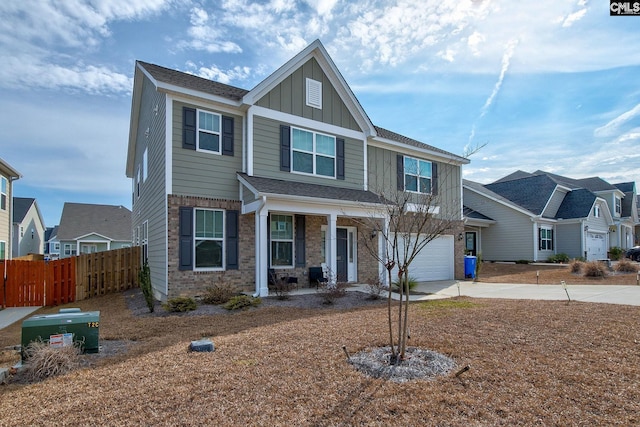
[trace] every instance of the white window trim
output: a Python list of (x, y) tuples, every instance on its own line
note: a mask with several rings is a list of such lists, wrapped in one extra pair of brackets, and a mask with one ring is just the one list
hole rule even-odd
[(544, 243), (542, 242), (547, 242), (547, 244), (543, 245), (546, 248), (539, 248), (540, 251), (552, 251), (554, 246), (553, 241), (553, 228), (551, 227), (545, 226), (541, 226), (539, 231), (541, 234), (543, 230), (549, 232), (551, 232), (549, 237), (544, 237), (540, 236), (540, 244)]
[[(0, 177), (0, 197), (4, 195), (5, 204), (4, 208), (1, 210), (7, 210), (9, 206), (8, 191), (9, 193), (8, 184), (9, 186), (8, 181), (4, 176)], [(4, 191), (2, 191), (2, 187), (4, 187)]]
[[(198, 109), (196, 111), (196, 151), (206, 153), (221, 155), (222, 153), (222, 115), (218, 113), (210, 111)], [(218, 132), (206, 130), (200, 128), (200, 112), (207, 114), (213, 115), (218, 117)], [(200, 148), (200, 132), (202, 132), (214, 135), (218, 135), (218, 151)]]
[[(193, 271), (226, 271), (226, 213), (224, 209), (206, 208), (194, 208), (193, 213)], [(207, 211), (222, 212), (222, 238), (210, 237), (197, 237), (196, 233), (197, 221), (197, 211)], [(221, 256), (222, 258), (220, 267), (196, 267), (196, 241), (222, 241), (221, 250)]]
[[(294, 215), (287, 214), (273, 213), (269, 220), (271, 222), (273, 216), (291, 217), (291, 224), (292, 228), (291, 239), (273, 239), (271, 233), (273, 231), (271, 228), (269, 235), (269, 247), (270, 251), (269, 258), (269, 262), (270, 268), (277, 269), (284, 269), (293, 268), (295, 263), (295, 219)], [(291, 265), (273, 265), (273, 250), (271, 246), (273, 242), (291, 242)]]
[(0, 246), (3, 246), (4, 250), (4, 257), (0, 257), (0, 260), (2, 260), (6, 259), (7, 255), (7, 248), (6, 241), (0, 240)]
[(76, 245), (68, 244), (64, 244), (63, 251), (63, 255), (68, 256), (76, 256), (77, 254), (77, 249)]
[[(416, 157), (408, 156), (403, 156), (403, 167), (404, 187), (405, 191), (410, 193), (421, 194), (432, 194), (433, 186), (433, 162), (428, 160), (421, 159)], [(418, 164), (418, 169), (421, 161), (431, 164), (431, 173), (429, 177), (428, 176), (430, 183), (430, 187), (428, 192), (423, 192), (419, 191), (420, 189), (420, 177), (426, 177), (419, 174), (418, 175), (406, 172), (405, 159), (411, 159), (415, 160)], [(407, 175), (415, 176), (417, 180), (417, 185), (418, 191), (410, 190), (407, 189), (407, 185), (406, 180)]]
[(600, 209), (599, 205), (596, 204), (594, 207), (594, 218), (600, 218)]
[(310, 78), (306, 78), (306, 105), (310, 107), (318, 109), (322, 109), (322, 83), (319, 81)]
[(143, 151), (142, 166), (142, 182), (144, 182), (148, 177), (148, 148), (145, 148), (144, 153)]
[[(317, 177), (331, 179), (336, 179), (337, 167), (337, 138), (333, 135), (328, 134), (298, 127), (290, 126), (290, 139), (291, 143), (290, 156), (291, 173)], [(313, 146), (311, 152), (294, 148), (294, 144), (293, 135), (294, 129), (305, 132), (311, 133), (313, 136)], [(313, 158), (312, 167), (313, 165), (313, 171), (312, 173), (294, 170), (294, 151), (302, 153), (311, 154)], [(333, 156), (321, 153), (317, 153), (316, 146), (316, 139), (317, 135), (328, 137), (333, 139), (334, 148), (334, 152)], [(334, 167), (333, 168), (333, 176), (317, 174), (316, 160), (318, 156), (328, 158), (333, 158)]]
[(621, 204), (621, 198), (616, 196), (614, 198), (615, 208), (614, 206), (615, 214), (620, 217), (622, 209)]

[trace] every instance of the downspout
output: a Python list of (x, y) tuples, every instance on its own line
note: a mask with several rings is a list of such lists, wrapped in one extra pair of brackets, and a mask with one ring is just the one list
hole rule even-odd
[(266, 196), (262, 196), (259, 204), (255, 211), (255, 234), (256, 238), (255, 253), (255, 292), (252, 296), (255, 298), (260, 296), (260, 282), (259, 278), (262, 273), (261, 270), (261, 254), (260, 252), (261, 248), (259, 243), (261, 243), (260, 234), (260, 214), (266, 205)]

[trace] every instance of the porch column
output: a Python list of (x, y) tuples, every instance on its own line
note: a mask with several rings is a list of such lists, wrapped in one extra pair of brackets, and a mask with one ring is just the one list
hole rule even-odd
[(268, 209), (264, 206), (255, 212), (255, 269), (256, 293), (261, 297), (265, 297), (269, 295), (268, 284), (268, 246), (267, 226), (268, 214)]
[(329, 243), (328, 247), (327, 260), (327, 265), (329, 269), (329, 281), (333, 284), (335, 284), (337, 280), (337, 233), (336, 229), (337, 225), (337, 215), (333, 213), (327, 216), (328, 225), (327, 230), (327, 239)]

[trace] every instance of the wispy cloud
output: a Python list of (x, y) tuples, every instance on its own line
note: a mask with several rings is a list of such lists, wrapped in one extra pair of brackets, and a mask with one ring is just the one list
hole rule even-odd
[[(629, 122), (638, 117), (640, 117), (640, 104), (638, 104), (630, 110), (623, 113), (611, 120), (603, 126), (602, 126), (594, 130), (594, 136), (599, 137), (606, 137), (614, 135), (620, 132), (620, 128)], [(640, 121), (635, 123), (636, 126), (640, 125)]]

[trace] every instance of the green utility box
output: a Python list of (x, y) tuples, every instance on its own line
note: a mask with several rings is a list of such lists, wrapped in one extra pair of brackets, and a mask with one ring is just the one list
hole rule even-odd
[(97, 353), (99, 350), (99, 323), (100, 311), (81, 312), (80, 309), (67, 309), (61, 309), (58, 314), (40, 315), (33, 316), (23, 321), (22, 326), (22, 346), (23, 350), (28, 346), (30, 342), (41, 340), (48, 343), (52, 346), (63, 346), (72, 345), (72, 343), (80, 343), (83, 353)]

